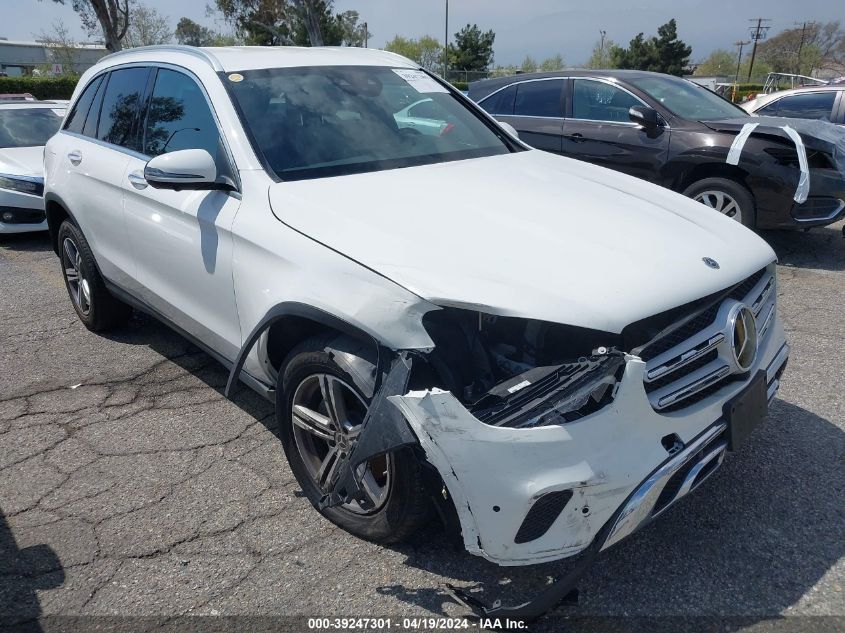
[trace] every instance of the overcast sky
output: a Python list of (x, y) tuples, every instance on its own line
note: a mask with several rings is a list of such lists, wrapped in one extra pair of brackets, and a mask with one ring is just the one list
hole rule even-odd
[[(495, 62), (499, 64), (519, 64), (527, 53), (538, 59), (560, 53), (570, 66), (585, 62), (602, 29), (617, 43), (626, 43), (639, 32), (655, 34), (657, 26), (674, 17), (678, 22), (679, 36), (693, 47), (693, 61), (703, 59), (715, 48), (733, 48), (733, 41), (748, 38), (749, 18), (770, 17), (773, 33), (805, 20), (828, 21), (845, 18), (843, 0), (675, 0), (450, 0), (450, 36), (466, 23), (476, 23), (483, 29), (495, 30)], [(357, 9), (374, 34), (369, 46), (381, 47), (396, 34), (412, 37), (430, 34), (442, 41), (444, 29), (445, 0), (335, 0), (336, 10)], [(78, 38), (85, 37), (78, 18), (70, 7), (72, 0), (66, 0), (66, 6), (57, 5), (51, 0), (0, 0), (0, 38), (30, 40), (56, 20), (62, 20)], [(215, 26), (213, 19), (205, 17), (205, 6), (214, 0), (141, 0), (169, 18), (173, 27), (182, 15), (209, 26)]]

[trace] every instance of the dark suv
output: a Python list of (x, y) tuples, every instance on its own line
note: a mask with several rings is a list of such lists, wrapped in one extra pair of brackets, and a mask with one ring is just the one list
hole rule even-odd
[[(825, 122), (752, 116), (714, 93), (685, 79), (657, 73), (618, 70), (614, 71), (565, 71), (520, 75), (474, 82), (469, 88), (469, 96), (498, 119), (514, 126), (522, 140), (537, 148), (576, 158), (643, 178), (689, 196), (754, 228), (805, 228), (833, 223), (845, 214), (845, 131)], [(800, 186), (801, 172), (797, 144), (784, 125), (798, 131), (806, 152), (809, 186)], [(729, 151), (746, 123), (759, 123), (738, 151), (738, 158), (729, 162)]]

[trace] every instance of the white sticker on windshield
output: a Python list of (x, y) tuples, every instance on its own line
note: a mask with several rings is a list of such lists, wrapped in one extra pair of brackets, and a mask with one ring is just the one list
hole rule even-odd
[(418, 93), (448, 93), (448, 90), (437, 82), (431, 77), (422, 71), (409, 69), (391, 69), (415, 89)]

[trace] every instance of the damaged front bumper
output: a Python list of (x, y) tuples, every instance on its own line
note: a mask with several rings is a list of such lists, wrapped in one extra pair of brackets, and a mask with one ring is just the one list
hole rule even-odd
[[(631, 534), (695, 488), (721, 464), (727, 445), (723, 405), (748, 386), (748, 381), (734, 381), (692, 405), (670, 413), (657, 413), (650, 403), (643, 386), (645, 363), (638, 357), (628, 355), (614, 400), (595, 414), (564, 424), (524, 428), (495, 427), (481, 422), (449, 392), (433, 389), (386, 396), (404, 416), (431, 464), (437, 468), (454, 503), (460, 522), (464, 544), (468, 551), (505, 566), (541, 563), (576, 555), (592, 546), (603, 550)], [(789, 354), (779, 319), (759, 351), (751, 376), (766, 371), (769, 402), (777, 391), (779, 374)], [(605, 541), (594, 544), (598, 535)]]

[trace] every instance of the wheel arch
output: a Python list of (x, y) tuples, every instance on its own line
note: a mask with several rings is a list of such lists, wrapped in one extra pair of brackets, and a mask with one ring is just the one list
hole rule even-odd
[(59, 255), (58, 234), (59, 228), (64, 220), (69, 220), (81, 230), (77, 221), (66, 205), (59, 196), (49, 191), (45, 196), (45, 210), (51, 245), (55, 253)]
[(749, 172), (741, 167), (722, 162), (709, 161), (684, 165), (683, 169), (678, 169), (671, 188), (680, 194), (695, 182), (708, 178), (726, 178), (737, 182), (750, 191), (754, 195), (752, 188), (749, 183)]
[(267, 333), (267, 348), (268, 360), (276, 371), (280, 371), (282, 363), (292, 349), (301, 341), (316, 335), (334, 333), (347, 336), (367, 346), (372, 350), (373, 358), (377, 359), (376, 377), (382, 376), (380, 370), (390, 351), (373, 335), (339, 317), (310, 305), (297, 302), (282, 302), (271, 307), (245, 340), (231, 368), (225, 391), (227, 397), (240, 375), (247, 357), (263, 334)]

